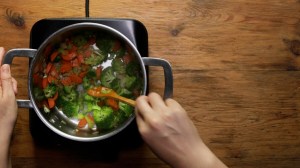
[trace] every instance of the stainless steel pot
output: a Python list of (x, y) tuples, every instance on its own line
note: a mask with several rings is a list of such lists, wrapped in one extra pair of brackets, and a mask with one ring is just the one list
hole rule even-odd
[(25, 108), (33, 108), (36, 113), (42, 122), (50, 129), (61, 136), (75, 141), (84, 141), (89, 142), (102, 140), (110, 137), (118, 133), (128, 126), (134, 119), (136, 117), (134, 115), (130, 118), (122, 125), (115, 129), (109, 132), (105, 133), (97, 133), (89, 131), (78, 131), (75, 125), (57, 109), (50, 113), (51, 114), (46, 114), (43, 109), (38, 107), (33, 94), (33, 74), (35, 69), (46, 59), (43, 53), (46, 48), (46, 46), (50, 44), (60, 40), (64, 37), (74, 32), (90, 30), (104, 32), (120, 39), (126, 43), (132, 50), (140, 64), (144, 83), (142, 94), (146, 94), (147, 82), (147, 76), (145, 66), (160, 66), (164, 68), (165, 83), (164, 98), (172, 97), (173, 91), (173, 81), (172, 70), (171, 66), (168, 61), (162, 59), (156, 58), (146, 57), (142, 57), (135, 46), (128, 38), (118, 31), (110, 27), (101, 24), (95, 23), (91, 23), (87, 22), (85, 23), (79, 23), (68, 26), (61, 29), (57, 31), (47, 38), (41, 45), (38, 49), (34, 49), (22, 48), (9, 50), (6, 55), (3, 61), (3, 64), (11, 64), (14, 57), (27, 57), (31, 59), (29, 69), (28, 92), (29, 96), (29, 100), (17, 100), (18, 107)]

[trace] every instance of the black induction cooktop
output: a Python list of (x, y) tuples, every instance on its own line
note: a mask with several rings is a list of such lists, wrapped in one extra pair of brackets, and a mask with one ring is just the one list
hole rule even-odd
[[(98, 157), (102, 156), (103, 151), (105, 151), (103, 156), (108, 156), (107, 153), (113, 153), (124, 147), (134, 147), (142, 143), (142, 141), (137, 128), (136, 122), (134, 121), (126, 128), (122, 131), (116, 135), (107, 139), (96, 142), (78, 142), (66, 139), (56, 134), (43, 124), (38, 117), (34, 111), (35, 110), (29, 109), (29, 121), (30, 131), (33, 138), (37, 144), (49, 146), (58, 146), (61, 148), (65, 148), (74, 149), (74, 146), (76, 146), (76, 150), (82, 150), (89, 149), (89, 153), (92, 154), (94, 149), (97, 156)], [(61, 28), (72, 24), (84, 22), (90, 22), (103, 24), (111, 27), (117, 30), (122, 33), (136, 46), (142, 57), (148, 57), (148, 34), (146, 29), (144, 25), (140, 22), (136, 20), (128, 19), (110, 19), (88, 18), (53, 18), (49, 19), (44, 19), (39, 21), (34, 24), (31, 30), (30, 39), (30, 48), (38, 49), (41, 44), (45, 40), (53, 33)], [(100, 153), (97, 151), (102, 151)]]

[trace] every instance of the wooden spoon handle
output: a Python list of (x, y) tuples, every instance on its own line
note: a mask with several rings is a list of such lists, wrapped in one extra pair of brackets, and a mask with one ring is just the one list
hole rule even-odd
[(116, 94), (110, 96), (113, 98), (119, 99), (118, 100), (128, 104), (134, 107), (136, 103), (134, 100), (123, 97)]

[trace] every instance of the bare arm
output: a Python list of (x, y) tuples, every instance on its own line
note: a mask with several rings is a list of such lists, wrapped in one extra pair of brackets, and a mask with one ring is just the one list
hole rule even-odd
[(163, 100), (157, 93), (151, 93), (147, 96), (141, 96), (137, 99), (136, 110), (137, 122), (140, 133), (153, 152), (164, 161), (173, 167), (180, 168), (186, 167), (193, 168), (224, 168), (228, 167), (220, 161), (209, 149), (203, 142), (199, 135), (197, 130), (193, 123), (188, 116), (186, 112), (179, 103), (172, 99)]

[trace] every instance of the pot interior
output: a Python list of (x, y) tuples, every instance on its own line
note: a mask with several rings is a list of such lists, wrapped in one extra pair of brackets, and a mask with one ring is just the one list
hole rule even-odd
[(100, 24), (90, 23), (79, 23), (64, 28), (51, 35), (41, 46), (31, 64), (29, 77), (30, 95), (35, 111), (44, 124), (56, 133), (62, 136), (73, 140), (82, 141), (92, 141), (104, 139), (118, 133), (134, 120), (134, 108), (120, 101), (110, 98), (96, 98), (89, 95), (85, 92), (90, 88), (103, 86), (116, 91), (119, 95), (133, 99), (146, 92), (146, 71), (140, 56), (137, 50), (131, 42), (123, 35), (117, 31), (109, 27)]

